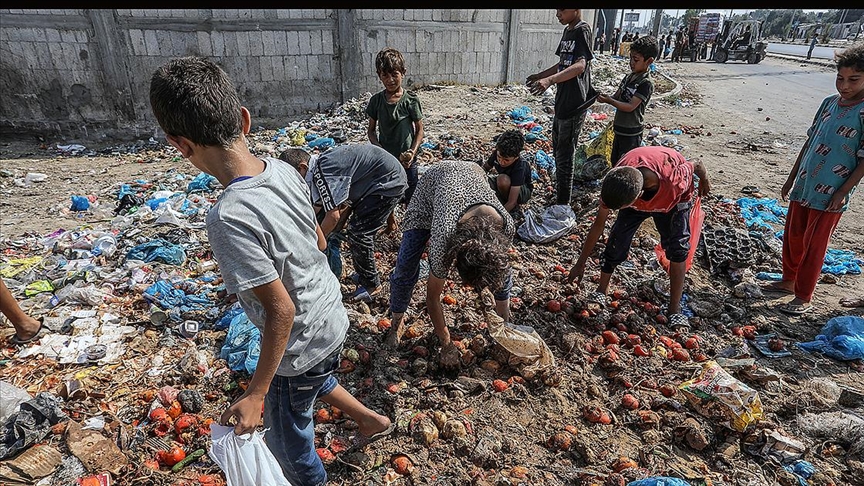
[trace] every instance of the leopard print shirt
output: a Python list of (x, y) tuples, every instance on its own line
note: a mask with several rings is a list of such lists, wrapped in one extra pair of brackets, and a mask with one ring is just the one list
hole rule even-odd
[(504, 220), (504, 233), (511, 237), (515, 232), (515, 226), (512, 218), (500, 202), (488, 183), (484, 169), (474, 162), (450, 160), (435, 163), (420, 179), (405, 213), (401, 224), (403, 231), (415, 229), (426, 229), (431, 231), (428, 253), (431, 274), (439, 278), (446, 279), (450, 269), (443, 262), (448, 239), (455, 229), (458, 221), (469, 208), (479, 203), (489, 205), (495, 208)]

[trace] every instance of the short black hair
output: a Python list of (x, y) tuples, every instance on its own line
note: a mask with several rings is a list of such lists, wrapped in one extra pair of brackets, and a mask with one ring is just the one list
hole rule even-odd
[(864, 42), (859, 42), (843, 50), (836, 52), (834, 57), (837, 69), (846, 67), (850, 67), (859, 72), (864, 72)]
[(524, 147), (525, 139), (520, 129), (510, 129), (498, 135), (496, 139), (496, 149), (499, 156), (506, 157), (515, 157), (519, 156)]
[(394, 48), (387, 47), (378, 52), (375, 61), (376, 70), (377, 74), (398, 72), (404, 75), (406, 71), (404, 58), (401, 52)]
[(285, 150), (279, 155), (279, 159), (287, 163), (299, 171), (300, 164), (304, 163), (308, 165), (311, 156), (305, 149), (292, 147)]
[(151, 78), (150, 89), (150, 101), (152, 110), (158, 123), (165, 133), (172, 136), (182, 136), (199, 145), (228, 147), (242, 135), (243, 126), (242, 107), (235, 87), (225, 72), (214, 62), (200, 57), (190, 56), (170, 60), (156, 69)]
[(616, 210), (632, 203), (639, 195), (643, 188), (643, 177), (641, 172), (636, 168), (629, 166), (620, 166), (611, 169), (604, 178), (602, 183), (600, 195), (601, 200), (609, 209)]
[(462, 281), (478, 292), (487, 287), (495, 291), (502, 287), (506, 278), (510, 263), (508, 253), (510, 239), (503, 232), (500, 222), (491, 217), (484, 215), (479, 215), (458, 224), (448, 240), (444, 260), (446, 266), (454, 265)]
[(635, 52), (643, 56), (644, 59), (655, 58), (657, 57), (659, 50), (657, 38), (647, 35), (639, 38), (632, 43), (630, 47), (630, 51)]

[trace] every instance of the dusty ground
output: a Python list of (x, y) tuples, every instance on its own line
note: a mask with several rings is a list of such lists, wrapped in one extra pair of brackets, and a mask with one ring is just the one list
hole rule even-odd
[[(585, 182), (574, 197), (574, 210), (584, 218), (573, 235), (545, 246), (514, 242), (513, 261), (521, 294), (513, 301), (516, 322), (535, 327), (556, 358), (556, 369), (526, 381), (489, 338), (483, 316), (470, 293), (456, 284), (446, 291), (456, 302), (448, 307), (452, 332), (465, 348), (460, 376), (436, 368), (437, 349), (422, 303), (422, 285), (418, 286), (411, 312), (412, 338), (397, 351), (385, 349), (378, 321), (386, 317), (386, 297), (368, 306), (346, 302), (353, 325), (346, 343), (350, 363), (344, 366), (339, 381), (371, 407), (384, 411), (399, 423), (395, 436), (342, 453), (339, 442), (354, 435), (350, 420), (321, 421), (316, 428), (319, 445), (338, 454), (328, 466), (332, 484), (622, 484), (627, 480), (660, 474), (685, 478), (693, 484), (735, 485), (794, 484), (788, 472), (747, 449), (766, 430), (802, 440), (808, 449), (804, 457), (820, 471), (811, 484), (862, 484), (861, 449), (838, 438), (817, 435), (800, 420), (807, 414), (843, 410), (837, 405), (838, 385), (864, 389), (861, 362), (844, 363), (796, 349), (790, 343), (811, 340), (829, 317), (862, 312), (837, 305), (842, 296), (864, 294), (861, 276), (844, 276), (817, 287), (817, 311), (801, 319), (789, 319), (772, 308), (784, 299), (736, 298), (730, 274), (712, 275), (700, 259), (689, 273), (686, 294), (701, 306), (693, 333), (701, 343), (688, 361), (673, 361), (656, 355), (664, 337), (684, 344), (689, 336), (672, 334), (655, 316), (662, 302), (663, 272), (652, 265), (654, 229), (647, 222), (632, 255), (633, 266), (617, 272), (612, 285), (619, 290), (615, 309), (600, 313), (585, 301), (585, 291), (563, 285), (559, 265), (568, 268), (577, 254), (596, 200), (596, 186)], [(86, 146), (96, 154), (87, 157), (59, 155), (56, 146), (72, 141), (10, 142), (0, 147), (1, 232), (7, 259), (39, 252), (35, 237), (61, 229), (102, 228), (112, 219), (118, 186), (140, 179), (147, 191), (159, 189), (176, 171), (191, 178), (197, 171), (170, 149), (155, 143), (109, 147)], [(704, 65), (662, 66), (661, 70), (680, 83), (682, 90), (671, 96), (676, 83), (658, 75), (656, 95), (645, 117), (649, 126), (664, 130), (681, 129), (687, 155), (705, 160), (712, 177), (714, 197), (706, 200), (706, 224), (741, 226), (736, 209), (722, 199), (738, 199), (743, 185), (759, 185), (764, 197), (776, 197), (810, 120), (788, 120), (766, 127), (764, 115), (736, 115), (698, 72)], [(541, 98), (530, 96), (523, 87), (432, 86), (420, 90), (428, 141), (441, 144), (423, 156), (426, 164), (445, 156), (473, 160), (486, 156), (492, 136), (514, 125), (506, 113), (527, 105), (548, 137), (551, 120)], [(666, 399), (659, 391), (665, 383), (676, 387), (699, 374), (700, 361), (718, 357), (731, 346), (745, 342), (732, 328), (753, 324), (759, 333), (777, 332), (793, 355), (770, 360), (749, 347), (760, 372), (735, 375), (759, 392), (766, 416), (745, 433), (735, 432), (696, 412), (679, 390)], [(145, 379), (131, 357), (127, 364), (99, 374), (108, 398), (90, 397), (73, 404), (81, 419), (107, 409), (134, 410), (142, 420), (146, 404), (140, 392), (179, 382)], [(14, 359), (15, 349), (3, 351), (13, 365), (0, 369), (1, 377), (33, 392), (52, 389), (69, 370), (48, 364), (34, 371), (34, 362)], [(297, 122), (316, 131), (345, 127), (351, 142), (363, 142), (362, 98), (329, 115), (312, 115)], [(842, 220), (832, 246), (863, 253), (864, 207), (860, 193)], [(196, 473), (150, 472), (134, 461), (122, 471), (122, 478), (162, 484), (193, 482), (198, 472), (219, 472), (205, 459)], [(636, 357), (629, 345), (613, 353), (604, 349), (599, 333), (606, 329), (637, 336), (656, 352), (650, 357)], [(223, 381), (208, 378), (187, 386), (213, 395), (204, 412), (219, 413), (236, 392), (222, 390)], [(117, 302), (99, 308), (122, 313), (130, 322), (147, 319), (139, 295), (129, 291)], [(595, 70), (598, 87), (612, 92), (627, 64), (606, 60)], [(274, 126), (256, 130), (249, 139), (255, 153), (274, 153)], [(391, 237), (381, 240), (381, 270), (388, 273), (394, 261), (399, 239)], [(145, 361), (158, 342), (156, 332), (136, 338), (133, 355)], [(93, 195), (99, 204), (92, 212), (78, 213), (68, 211), (72, 195)], [(596, 406), (610, 413), (612, 423), (604, 426), (585, 419), (585, 407)], [(750, 271), (779, 271), (777, 257), (763, 251)], [(216, 354), (225, 332), (213, 332), (198, 341), (199, 348)], [(550, 201), (545, 177), (528, 209), (539, 208)], [(47, 180), (21, 187), (14, 182), (29, 172), (47, 173)], [(407, 455), (414, 469), (398, 475), (394, 459)], [(625, 392), (640, 400), (637, 411), (622, 407)], [(590, 120), (582, 134), (585, 139), (607, 122)], [(551, 151), (551, 144), (541, 139), (525, 149)], [(139, 384), (131, 391), (118, 392), (119, 381)], [(563, 311), (548, 311), (549, 300), (560, 301)], [(146, 459), (144, 451), (128, 450), (129, 458)], [(61, 436), (49, 436), (49, 441), (64, 450)], [(622, 467), (621, 457), (631, 458), (636, 467)], [(214, 370), (225, 366), (218, 360), (209, 363)], [(596, 104), (597, 113), (613, 113)], [(587, 271), (596, 276), (596, 264)]]

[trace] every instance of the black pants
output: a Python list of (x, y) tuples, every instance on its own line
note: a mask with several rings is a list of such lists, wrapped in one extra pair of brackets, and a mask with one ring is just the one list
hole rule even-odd
[(373, 195), (364, 197), (354, 206), (346, 232), (354, 267), (359, 277), (359, 283), (368, 289), (377, 287), (381, 284), (375, 260), (375, 238), (377, 233), (386, 223), (389, 215), (400, 201), (403, 196), (390, 197)]
[(651, 217), (661, 237), (661, 244), (670, 262), (678, 263), (686, 261), (690, 248), (690, 234), (689, 221), (692, 202), (688, 201), (680, 204), (667, 213), (655, 213), (639, 211), (631, 208), (621, 209), (612, 228), (604, 251), (601, 260), (601, 272), (611, 274), (618, 265), (627, 259), (631, 243), (636, 232), (644, 220)]
[(616, 166), (620, 160), (626, 153), (635, 148), (641, 146), (642, 140), (642, 135), (630, 136), (620, 135), (615, 133), (613, 137), (613, 141), (611, 155), (610, 154), (612, 167)]
[(574, 159), (575, 151), (587, 111), (587, 109), (579, 112), (571, 118), (565, 119), (554, 118), (552, 134), (553, 152), (556, 165), (556, 204), (570, 204), (572, 193), (575, 160)]

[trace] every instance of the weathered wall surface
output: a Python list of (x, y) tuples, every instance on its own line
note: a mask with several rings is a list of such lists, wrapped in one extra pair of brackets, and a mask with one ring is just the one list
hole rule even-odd
[[(376, 53), (387, 46), (399, 49), (406, 56), (408, 86), (443, 83), (492, 85), (523, 82), (528, 74), (555, 64), (554, 51), (563, 28), (557, 21), (554, 10), (478, 9), (357, 10), (345, 9), (151, 9), (39, 9), (25, 10), (1, 9), (0, 18), (0, 135), (28, 134), (82, 140), (146, 138), (157, 132), (149, 107), (149, 78), (155, 67), (177, 56), (202, 55), (217, 61), (237, 85), (243, 103), (250, 109), (256, 124), (274, 126), (310, 110), (326, 109), (360, 95), (382, 89), (373, 65)], [(593, 26), (593, 12), (587, 10), (585, 20)]]

